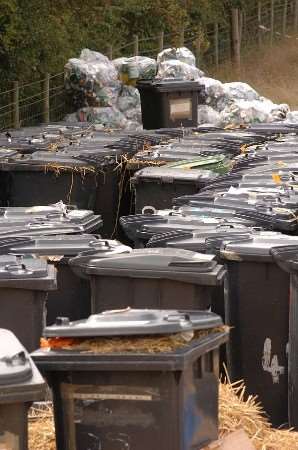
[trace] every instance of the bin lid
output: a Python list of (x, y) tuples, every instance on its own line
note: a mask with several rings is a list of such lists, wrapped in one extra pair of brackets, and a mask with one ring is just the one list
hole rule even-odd
[(27, 257), (11, 255), (0, 255), (0, 286), (1, 284), (1, 280), (10, 279), (17, 279), (40, 278), (48, 276), (48, 269), (47, 262), (43, 260), (29, 256)]
[(187, 91), (198, 91), (203, 90), (201, 86), (198, 82), (194, 81), (188, 81), (180, 79), (169, 79), (165, 80), (154, 79), (150, 80), (138, 80), (136, 86), (141, 89), (146, 89), (155, 90), (158, 92), (166, 92)]
[(0, 393), (1, 391), (1, 386), (6, 385), (19, 384), (27, 381), (31, 379), (33, 374), (32, 369), (31, 362), (25, 350), (13, 333), (5, 329), (0, 329)]
[(208, 255), (177, 249), (169, 249), (165, 248), (151, 249), (147, 249), (133, 250), (128, 254), (117, 255), (104, 259), (97, 255), (91, 256), (89, 261), (84, 258), (83, 263), (80, 256), (70, 260), (70, 264), (75, 268), (79, 266), (86, 275), (100, 276), (102, 275), (113, 276), (119, 276), (131, 278), (149, 278), (174, 280), (191, 283), (199, 285), (216, 285), (222, 281), (224, 274), (222, 266), (217, 265), (214, 255)]
[(141, 181), (151, 181), (149, 182), (159, 181), (162, 183), (168, 183), (181, 182), (197, 184), (201, 183), (205, 183), (217, 177), (214, 172), (207, 170), (200, 170), (196, 169), (188, 170), (176, 168), (152, 167), (147, 167), (136, 172), (131, 180), (135, 184)]
[(31, 402), (44, 399), (45, 389), (45, 383), (35, 365), (27, 352), (12, 332), (5, 329), (0, 329), (0, 404), (12, 403)]
[(232, 242), (224, 241), (221, 248), (221, 256), (227, 260), (241, 261), (242, 260), (249, 260), (262, 261), (264, 258), (272, 261), (271, 250), (273, 247), (280, 246), (298, 245), (298, 236), (288, 236), (279, 232), (262, 231), (252, 234), (249, 238), (245, 238), (241, 240)]
[(27, 256), (7, 254), (9, 255), (0, 255), (0, 288), (9, 288), (45, 291), (53, 290), (57, 288), (56, 279), (56, 271), (54, 267), (47, 264), (47, 262), (31, 255), (25, 255)]
[(272, 256), (275, 261), (281, 268), (287, 272), (292, 273), (297, 273), (298, 269), (298, 241), (295, 245), (283, 246), (279, 246), (271, 248), (270, 252)]
[(169, 334), (194, 330), (203, 330), (217, 327), (222, 325), (222, 321), (220, 317), (212, 312), (204, 311), (157, 310), (141, 309), (132, 309), (128, 308), (124, 310), (108, 311), (99, 314), (91, 315), (88, 319), (70, 322), (68, 318), (56, 318), (56, 324), (45, 328), (44, 333), (44, 337), (88, 337), (111, 336)]
[(130, 248), (121, 244), (117, 241), (103, 240), (97, 235), (84, 234), (80, 235), (68, 235), (42, 236), (32, 240), (31, 242), (10, 247), (10, 252), (15, 253), (45, 255), (57, 255), (72, 256), (84, 252), (91, 251), (100, 253), (105, 256), (109, 253), (115, 253), (115, 249), (119, 250), (120, 248), (129, 252)]
[(206, 238), (221, 236), (223, 238), (229, 240), (244, 236), (249, 236), (250, 229), (245, 227), (239, 228), (231, 228), (223, 226), (224, 227), (219, 226), (206, 230), (194, 229), (192, 233), (188, 233), (188, 236), (184, 231), (177, 232), (173, 231), (155, 236), (148, 242), (148, 246), (161, 247), (166, 246), (170, 248), (180, 248), (193, 251), (206, 251)]

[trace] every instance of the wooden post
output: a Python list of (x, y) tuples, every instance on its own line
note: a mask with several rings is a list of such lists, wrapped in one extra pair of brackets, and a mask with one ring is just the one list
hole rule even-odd
[(44, 98), (43, 105), (43, 119), (44, 123), (49, 123), (50, 121), (50, 76), (47, 72), (47, 74), (45, 74), (45, 77), (43, 85), (43, 100)]
[(232, 39), (232, 57), (233, 63), (234, 63), (237, 70), (240, 71), (241, 61), (240, 35), (239, 22), (239, 10), (236, 8), (232, 8), (232, 31), (231, 35)]
[(260, 48), (262, 45), (262, 32), (261, 28), (262, 22), (262, 3), (260, 0), (258, 3), (258, 44)]
[(185, 31), (183, 26), (180, 33), (179, 46), (182, 47), (184, 46), (185, 36)]
[(298, 0), (295, 0), (294, 9), (294, 31), (297, 31), (298, 27)]
[(214, 60), (216, 68), (218, 68), (219, 64), (219, 30), (218, 23), (215, 23), (214, 26)]
[(287, 35), (286, 34), (287, 28), (287, 22), (288, 6), (288, 0), (284, 0), (283, 18), (283, 36)]
[(198, 39), (195, 46), (196, 68), (200, 68), (201, 62), (201, 47), (200, 42)]
[(164, 47), (164, 33), (165, 32), (161, 31), (158, 36), (158, 44), (159, 52), (163, 51)]
[(111, 45), (109, 45), (108, 50), (108, 58), (111, 60), (113, 60), (113, 46)]
[(274, 0), (271, 0), (271, 9), (270, 26), (270, 45), (273, 45), (274, 37), (274, 21), (275, 17), (274, 10)]
[(14, 81), (13, 84), (13, 127), (17, 129), (20, 128), (20, 119), (19, 100), (19, 83), (18, 81)]
[(139, 54), (139, 40), (138, 35), (135, 34), (134, 37), (134, 56), (138, 56)]

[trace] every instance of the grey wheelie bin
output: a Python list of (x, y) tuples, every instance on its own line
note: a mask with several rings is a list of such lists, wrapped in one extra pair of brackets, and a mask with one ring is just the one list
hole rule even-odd
[(45, 393), (45, 383), (34, 364), (29, 355), (11, 331), (0, 328), (0, 448), (6, 450), (28, 450), (28, 420), (27, 418), (28, 410), (33, 401), (43, 400)]

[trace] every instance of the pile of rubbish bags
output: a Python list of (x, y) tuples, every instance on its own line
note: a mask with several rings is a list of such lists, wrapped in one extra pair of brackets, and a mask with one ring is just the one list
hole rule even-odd
[(159, 53), (156, 60), (142, 56), (137, 56), (129, 58), (118, 58), (112, 61), (99, 52), (83, 49), (79, 58), (73, 58), (68, 61), (65, 67), (65, 87), (71, 93), (77, 112), (68, 116), (67, 120), (89, 121), (95, 123), (100, 124), (104, 127), (137, 130), (142, 128), (140, 96), (135, 84), (138, 79), (149, 79), (156, 78), (161, 80), (172, 79), (194, 80), (200, 83), (202, 90), (201, 98), (205, 98), (204, 103), (198, 106), (198, 124), (211, 124), (216, 126), (243, 125), (254, 123), (280, 121), (284, 120), (298, 122), (298, 112), (290, 112), (289, 106), (285, 104), (275, 104), (270, 100), (261, 96), (248, 84), (239, 82), (223, 83), (218, 80), (207, 77), (196, 65), (195, 55), (188, 49), (183, 47), (166, 49)]
[(239, 82), (222, 83), (218, 80), (206, 77), (202, 77), (198, 80), (204, 90), (205, 104), (198, 107), (198, 120), (199, 124), (204, 124), (209, 123), (217, 126), (238, 125), (245, 125), (253, 123), (271, 122), (285, 120), (290, 112), (289, 106), (285, 104), (275, 104), (270, 100), (259, 95), (252, 87), (245, 83)]

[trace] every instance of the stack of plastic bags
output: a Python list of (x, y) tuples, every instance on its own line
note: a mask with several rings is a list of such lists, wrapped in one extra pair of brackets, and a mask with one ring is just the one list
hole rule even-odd
[(285, 120), (289, 111), (289, 106), (285, 104), (276, 105), (270, 100), (259, 95), (252, 87), (245, 83), (238, 82), (224, 83), (214, 79), (205, 77), (200, 77), (199, 81), (205, 94), (205, 105), (199, 105), (198, 110), (198, 120), (199, 124), (208, 123), (218, 126), (237, 125), (246, 125), (252, 123), (271, 122)]
[(136, 129), (141, 128), (141, 111), (140, 96), (135, 84), (138, 79), (149, 79), (156, 78), (161, 80), (172, 79), (195, 80), (201, 84), (202, 90), (200, 97), (205, 99), (204, 104), (200, 104), (198, 108), (198, 123), (218, 126), (237, 125), (245, 125), (258, 122), (270, 122), (284, 120), (298, 122), (298, 112), (290, 112), (288, 105), (283, 104), (279, 105), (259, 95), (249, 84), (238, 82), (222, 83), (218, 80), (206, 77), (203, 72), (196, 67), (196, 58), (188, 48), (171, 48), (164, 50), (158, 54), (157, 61), (151, 58), (139, 56), (128, 58), (119, 58), (112, 61), (100, 53), (86, 49), (82, 50), (80, 57), (69, 60), (65, 67), (65, 87), (71, 93), (77, 112), (68, 116), (68, 120), (90, 121), (109, 128)]

